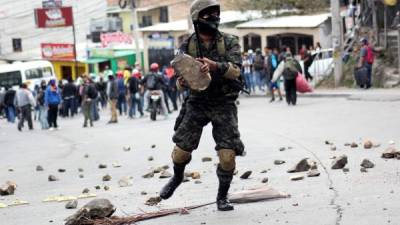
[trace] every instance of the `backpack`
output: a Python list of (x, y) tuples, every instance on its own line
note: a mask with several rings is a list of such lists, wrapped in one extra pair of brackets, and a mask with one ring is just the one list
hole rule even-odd
[(262, 55), (256, 55), (254, 61), (254, 69), (258, 71), (262, 70), (264, 67), (264, 60)]
[(88, 94), (87, 92), (88, 97), (92, 99), (96, 99), (98, 95), (98, 91), (97, 90), (91, 83), (88, 87)]
[(297, 66), (297, 62), (292, 58), (288, 58), (285, 63), (284, 68), (283, 75), (286, 80), (292, 80), (296, 78), (298, 71), (299, 73)]
[(150, 74), (149, 76), (148, 74), (148, 77), (146, 81), (146, 88), (150, 90), (154, 90), (156, 87), (156, 76), (154, 74)]
[(369, 45), (367, 48), (367, 53), (365, 57), (366, 62), (369, 64), (373, 64), (374, 62), (374, 55), (373, 50)]

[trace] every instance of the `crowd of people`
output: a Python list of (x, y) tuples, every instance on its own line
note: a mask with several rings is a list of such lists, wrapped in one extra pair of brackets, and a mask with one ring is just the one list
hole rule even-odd
[[(298, 61), (294, 58), (290, 47), (283, 47), (281, 51), (277, 48), (272, 48), (266, 47), (263, 54), (260, 48), (256, 49), (254, 54), (252, 50), (242, 53), (242, 76), (246, 89), (251, 93), (255, 93), (257, 88), (259, 92), (269, 92), (271, 95), (271, 102), (275, 101), (275, 92), (277, 92), (281, 102), (283, 99), (280, 87), (281, 80), (280, 79), (273, 81), (274, 74), (279, 65), (284, 62), (287, 56), (294, 59), (298, 64)], [(313, 61), (312, 53), (321, 49), (320, 43), (317, 43), (316, 47), (303, 45), (299, 52), (299, 57), (304, 63), (304, 69), (300, 67), (299, 73), (304, 74), (306, 80), (310, 81), (314, 80), (309, 71), (309, 69)], [(285, 74), (279, 74), (279, 76)]]
[(57, 84), (56, 80), (51, 80), (47, 82), (43, 80), (40, 85), (35, 86), (34, 90), (29, 90), (26, 83), (21, 84), (19, 89), (15, 90), (11, 87), (5, 87), (0, 90), (0, 117), (5, 117), (9, 123), (15, 123), (18, 118), (17, 129), (22, 131), (25, 121), (27, 121), (29, 130), (34, 130), (33, 121), (37, 120), (40, 124), (41, 129), (46, 130), (59, 130), (58, 117), (68, 118), (72, 118), (80, 113), (84, 116), (83, 127), (92, 127), (100, 118), (99, 110), (105, 110), (108, 106), (111, 111), (111, 117), (108, 123), (110, 124), (118, 122), (118, 116), (126, 116), (132, 119), (145, 116), (145, 110), (148, 106), (149, 91), (159, 91), (162, 97), (161, 106), (161, 112), (165, 118), (174, 111), (178, 110), (178, 101), (182, 102), (184, 97), (188, 94), (187, 91), (178, 91), (176, 84), (176, 78), (175, 73), (172, 67), (165, 67), (160, 71), (158, 64), (152, 63), (150, 73), (143, 75), (139, 66), (132, 67), (128, 66), (123, 70), (118, 71), (114, 74), (107, 66), (101, 75), (97, 76), (91, 76), (84, 74), (80, 76), (74, 81), (70, 78), (64, 84), (61, 79)]

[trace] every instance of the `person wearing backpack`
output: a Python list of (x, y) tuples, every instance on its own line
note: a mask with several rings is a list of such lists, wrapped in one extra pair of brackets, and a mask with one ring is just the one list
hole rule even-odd
[[(367, 69), (367, 79), (366, 83), (365, 88), (368, 89), (372, 86), (372, 68), (374, 61), (375, 56), (373, 50), (374, 49), (370, 46), (367, 38), (362, 38), (361, 40), (362, 46), (360, 52), (360, 57), (359, 68), (364, 67)], [(363, 85), (360, 86), (363, 87)]]
[(297, 101), (297, 95), (296, 80), (298, 73), (302, 73), (302, 69), (299, 63), (296, 59), (294, 59), (291, 53), (286, 53), (284, 60), (280, 63), (278, 67), (275, 71), (273, 77), (273, 82), (275, 82), (281, 77), (279, 76), (283, 76), (284, 80), (284, 84), (286, 96), (286, 100), (288, 105), (296, 105)]
[(256, 54), (254, 58), (254, 62), (253, 66), (254, 70), (254, 75), (256, 80), (256, 84), (258, 85), (260, 91), (264, 91), (264, 57), (261, 52), (261, 49), (257, 48), (259, 49), (256, 49)]
[(40, 86), (40, 88), (36, 97), (36, 103), (39, 108), (39, 121), (41, 125), (41, 129), (44, 130), (45, 130), (49, 129), (47, 108), (46, 109), (45, 102), (45, 92), (47, 87), (46, 85), (46, 81), (44, 80), (42, 80)]

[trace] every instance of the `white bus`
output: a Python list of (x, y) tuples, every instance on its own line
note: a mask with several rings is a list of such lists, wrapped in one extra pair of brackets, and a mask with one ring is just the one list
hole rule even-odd
[(36, 84), (40, 86), (40, 82), (44, 79), (47, 83), (52, 79), (56, 79), (56, 78), (53, 66), (49, 61), (45, 61), (40, 60), (40, 61), (21, 62), (17, 62), (10, 64), (0, 64), (0, 87), (4, 87), (6, 86), (16, 88), (23, 83), (27, 83), (29, 88), (29, 89), (33, 90)]

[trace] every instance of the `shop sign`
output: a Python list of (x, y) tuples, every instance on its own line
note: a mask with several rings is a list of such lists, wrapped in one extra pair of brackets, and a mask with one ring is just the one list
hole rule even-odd
[(74, 46), (73, 44), (66, 44), (46, 43), (42, 43), (41, 45), (42, 59), (52, 60), (71, 61), (75, 61)]
[(113, 33), (105, 33), (101, 34), (100, 38), (102, 45), (102, 47), (109, 47), (113, 45), (124, 44), (132, 44), (133, 42), (132, 36), (121, 32), (115, 32)]
[(35, 15), (37, 26), (40, 28), (46, 28), (63, 27), (72, 26), (73, 24), (73, 14), (72, 7), (63, 7), (59, 8), (43, 8), (35, 9)]
[(149, 39), (149, 48), (152, 49), (174, 49), (174, 39), (172, 38), (156, 38), (158, 39), (153, 38), (151, 39)]
[(114, 51), (111, 49), (95, 48), (90, 50), (90, 56), (94, 58), (110, 58), (114, 57)]

